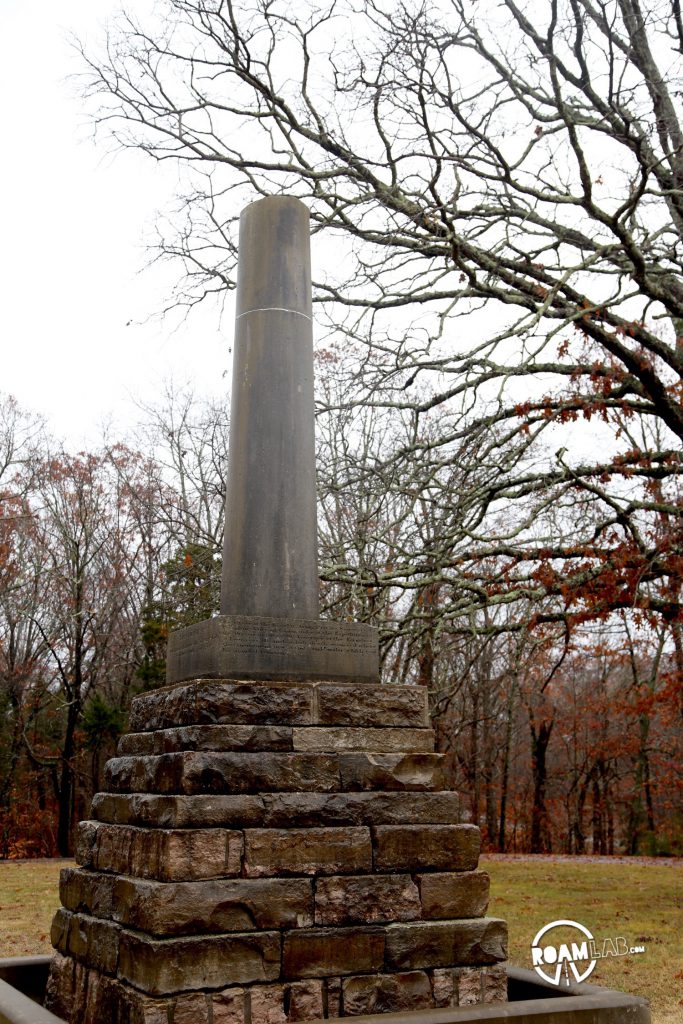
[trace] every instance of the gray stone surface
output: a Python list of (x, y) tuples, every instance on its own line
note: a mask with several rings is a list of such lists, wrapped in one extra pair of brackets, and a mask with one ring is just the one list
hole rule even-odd
[(480, 918), (471, 920), (459, 920), (443, 922), (413, 922), (390, 925), (387, 929), (386, 940), (386, 967), (390, 970), (414, 969), (458, 965), (467, 966), (472, 965), (481, 966), (505, 960), (507, 955), (507, 927), (504, 921), (493, 918)]
[(263, 615), (223, 614), (173, 632), (169, 635), (167, 657), (167, 684), (201, 677), (210, 678), (239, 677), (245, 679), (280, 680), (344, 680), (362, 683), (377, 682), (379, 670), (378, 637), (376, 629), (366, 624), (328, 621), (315, 618), (279, 618)]
[(323, 926), (340, 926), (397, 921), (413, 920), (421, 918), (421, 906), (418, 890), (410, 875), (381, 875), (321, 877), (316, 883), (315, 900), (315, 924)]
[(319, 613), (317, 544), (310, 241), (309, 208), (293, 197), (271, 196), (248, 205), (241, 213), (231, 409), (231, 422), (221, 597), (221, 614), (316, 619)]
[(245, 831), (244, 871), (247, 877), (263, 877), (279, 875), (332, 875), (344, 872), (349, 874), (370, 871), (372, 867), (372, 847), (370, 829), (366, 827), (345, 827), (347, 828), (259, 829)]
[(172, 936), (313, 926), (313, 883), (311, 879), (295, 878), (219, 879), (194, 882), (162, 882), (125, 876), (118, 876), (76, 868), (64, 868), (60, 878), (60, 896), (65, 910), (111, 920), (127, 927), (157, 936)]
[(121, 930), (119, 949), (119, 977), (155, 997), (188, 989), (201, 990), (221, 987), (226, 985), (276, 980), (280, 973), (281, 944), (279, 932), (264, 932), (234, 933), (224, 935), (152, 940), (142, 934)]
[(430, 729), (382, 728), (364, 728), (342, 727), (296, 727), (292, 729), (292, 748), (297, 751), (324, 751), (347, 750), (381, 752), (434, 752), (434, 732)]
[(93, 797), (92, 816), (100, 822), (162, 828), (223, 827), (270, 827), (275, 828), (375, 824), (449, 824), (457, 822), (459, 814), (459, 796), (455, 793), (442, 791), (434, 793), (370, 792), (336, 793), (274, 793), (230, 795), (218, 794), (176, 795), (101, 793)]
[(138, 696), (132, 700), (129, 729), (136, 734), (193, 725), (216, 725), (337, 726), (367, 728), (429, 728), (428, 694), (425, 687), (402, 685), (354, 685), (334, 683), (293, 681), (250, 681), (231, 678), (201, 679), (167, 687)]

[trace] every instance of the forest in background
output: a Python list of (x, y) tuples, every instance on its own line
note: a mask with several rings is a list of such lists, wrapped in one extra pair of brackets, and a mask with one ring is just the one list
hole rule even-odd
[[(683, 714), (683, 466), (683, 21), (678, 0), (503, 0), (494, 8), (465, 0), (300, 0), (159, 0), (152, 13), (113, 18), (100, 44), (80, 47), (82, 96), (97, 137), (114, 149), (133, 148), (178, 170), (177, 200), (157, 220), (151, 258), (171, 262), (178, 276), (166, 313), (191, 315), (198, 303), (220, 310), (235, 287), (240, 209), (261, 196), (286, 193), (305, 202), (311, 215), (318, 416), (319, 545), (322, 614), (378, 626), (384, 680), (428, 685), (437, 735), (467, 819), (479, 823), (490, 849), (611, 853), (682, 853), (681, 725)], [(77, 455), (64, 452), (6, 398), (2, 411), (0, 514), (1, 855), (69, 849), (74, 818), (83, 815), (135, 691), (161, 682), (167, 630), (211, 615), (217, 606), (227, 411), (172, 393), (145, 417), (139, 433)]]
[[(681, 677), (677, 619), (635, 608), (607, 610), (587, 595), (525, 596), (513, 604), (495, 604), (507, 559), (486, 554), (475, 588), (489, 587), (492, 604), (454, 614), (453, 606), (472, 585), (476, 557), (442, 567), (437, 581), (429, 559), (452, 543), (453, 524), (472, 514), (473, 493), (462, 484), (432, 494), (433, 476), (417, 461), (410, 478), (392, 492), (351, 484), (376, 442), (385, 454), (406, 439), (366, 410), (359, 417), (321, 407), (319, 438), (321, 607), (324, 615), (372, 623), (380, 629), (383, 680), (428, 686), (438, 748), (447, 754), (448, 783), (461, 793), (463, 818), (480, 824), (488, 850), (537, 852), (680, 854), (683, 840), (683, 794), (681, 790)], [(136, 693), (163, 684), (168, 630), (207, 618), (218, 610), (228, 421), (225, 409), (170, 390), (164, 403), (149, 411), (134, 438), (72, 455), (57, 446), (37, 421), (5, 397), (0, 408), (1, 477), (0, 560), (0, 858), (69, 854), (76, 821), (88, 817), (90, 797), (102, 786), (102, 770), (125, 726), (130, 700)], [(322, 396), (329, 381), (330, 353), (317, 358)], [(425, 575), (420, 586), (405, 586), (406, 564)], [(628, 568), (614, 578), (615, 596), (627, 577)]]

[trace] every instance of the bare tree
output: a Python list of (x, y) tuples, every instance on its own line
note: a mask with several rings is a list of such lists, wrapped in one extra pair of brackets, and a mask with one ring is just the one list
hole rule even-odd
[[(494, 599), (519, 604), (553, 595), (556, 604), (543, 615), (578, 618), (634, 605), (675, 621), (680, 611), (669, 585), (681, 547), (679, 474), (680, 470), (683, 286), (680, 279), (683, 202), (683, 148), (678, 81), (682, 40), (677, 4), (664, 0), (643, 5), (636, 0), (505, 0), (492, 11), (463, 0), (418, 4), (368, 0), (297, 5), (257, 0), (164, 0), (162, 18), (148, 30), (131, 15), (122, 16), (101, 54), (85, 53), (87, 91), (97, 102), (97, 121), (120, 145), (141, 148), (156, 160), (177, 160), (188, 168), (190, 182), (174, 234), (160, 238), (161, 253), (182, 259), (186, 272), (174, 300), (185, 306), (234, 286), (236, 214), (244, 198), (286, 190), (309, 203), (315, 232), (334, 239), (334, 254), (315, 284), (321, 319), (363, 349), (344, 400), (407, 412), (418, 424), (435, 415), (439, 431), (415, 430), (412, 445), (391, 454), (393, 476), (410, 475), (406, 466), (437, 450), (448, 463), (462, 438), (487, 430), (497, 443), (516, 435), (534, 459), (502, 463), (486, 494), (490, 517), (471, 538), (471, 557), (481, 568), (474, 608), (490, 603), (489, 566), (505, 564)], [(508, 530), (500, 531), (502, 509), (507, 510)]]

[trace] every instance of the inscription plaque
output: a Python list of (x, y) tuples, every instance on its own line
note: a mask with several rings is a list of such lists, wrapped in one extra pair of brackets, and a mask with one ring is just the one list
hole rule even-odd
[(379, 666), (377, 630), (365, 624), (252, 616), (222, 615), (171, 633), (168, 644), (167, 680), (169, 684), (199, 677), (211, 678), (282, 679), (294, 680), (315, 679), (356, 682), (377, 682)]

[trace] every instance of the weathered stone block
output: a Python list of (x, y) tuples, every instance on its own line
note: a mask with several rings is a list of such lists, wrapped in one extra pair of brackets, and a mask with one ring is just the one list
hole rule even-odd
[(54, 947), (64, 956), (68, 956), (85, 965), (107, 974), (116, 974), (119, 955), (119, 944), (120, 928), (115, 923), (81, 914), (74, 914), (64, 909), (59, 909), (52, 922), (51, 940)]
[(338, 760), (334, 754), (320, 753), (297, 753), (263, 752), (259, 753), (191, 753), (181, 756), (185, 757), (184, 791), (189, 793), (200, 792), (253, 792), (258, 793), (272, 791), (332, 791), (340, 789), (340, 778)]
[(95, 840), (88, 865), (102, 871), (168, 881), (192, 880), (240, 874), (243, 849), (243, 833), (219, 829), (171, 830), (150, 829), (95, 823)]
[(438, 1007), (457, 1006), (457, 986), (454, 977), (454, 969), (450, 968), (437, 968), (431, 972), (434, 1006)]
[(190, 796), (174, 795), (100, 793), (94, 797), (92, 805), (93, 816), (100, 822), (160, 828), (187, 828), (260, 826), (264, 824), (265, 807), (263, 798), (259, 795), (232, 795), (202, 794)]
[(216, 936), (154, 940), (141, 935), (123, 930), (120, 941), (119, 976), (149, 995), (162, 996), (182, 991), (218, 988), (229, 985), (276, 980), (280, 972), (280, 935), (276, 932), (256, 932)]
[(344, 925), (420, 919), (421, 906), (417, 887), (409, 875), (355, 876), (322, 878), (316, 883), (315, 906), (315, 925)]
[(312, 717), (313, 689), (312, 684), (260, 681), (227, 680), (200, 680), (184, 685), (174, 686), (137, 697), (132, 702), (130, 720), (130, 732), (141, 732), (199, 724), (249, 724), (304, 725), (314, 724)]
[(419, 1010), (433, 1007), (432, 991), (428, 975), (420, 970), (395, 974), (354, 976), (342, 980), (344, 1016), (349, 1016)]
[(272, 828), (353, 825), (384, 824), (402, 824), (408, 821), (415, 824), (450, 823), (458, 820), (459, 802), (458, 794), (447, 792), (428, 793), (376, 792), (350, 792), (326, 794), (303, 793), (299, 794), (264, 794), (264, 825)]
[(333, 1018), (341, 1017), (343, 1013), (342, 1000), (342, 978), (328, 978), (324, 984), (324, 997), (326, 1000), (326, 1017)]
[(417, 879), (419, 885), (423, 919), (458, 919), (480, 917), (485, 914), (488, 904), (490, 879), (485, 871), (460, 871), (455, 873), (439, 873), (419, 875)]
[(156, 733), (148, 732), (143, 732), (139, 733), (127, 733), (120, 737), (116, 747), (116, 756), (119, 757), (134, 755), (138, 756), (145, 755), (151, 755), (155, 753), (155, 739)]
[(113, 891), (116, 880), (115, 876), (91, 871), (81, 868), (66, 867), (61, 870), (59, 892), (63, 907), (73, 912), (82, 912), (98, 918), (113, 918)]
[(343, 928), (300, 930), (285, 933), (283, 941), (283, 975), (287, 978), (323, 977), (329, 975), (376, 971), (382, 967), (384, 960), (385, 932), (382, 928), (357, 928)]
[(74, 855), (76, 862), (85, 867), (91, 866), (93, 861), (94, 849), (97, 837), (99, 827), (97, 821), (80, 821), (77, 826), (75, 834)]
[(507, 928), (504, 921), (491, 918), (483, 918), (476, 920), (437, 922), (419, 922), (388, 925), (386, 939), (386, 966), (390, 970), (442, 967), (457, 965), (485, 965), (505, 960), (507, 953)]
[[(477, 1005), (487, 1001), (492, 1002), (492, 998), (486, 999), (485, 986), (490, 985), (491, 993), (495, 990), (497, 996), (496, 1001), (507, 1001), (507, 977), (505, 966), (500, 964), (489, 967), (462, 967), (446, 969), (437, 969), (432, 972), (432, 980), (435, 1003), (437, 1007), (450, 1006), (468, 1006)], [(487, 982), (488, 972), (493, 972), (494, 984)], [(504, 985), (501, 993), (500, 978), (504, 979)]]
[(92, 815), (99, 822), (160, 828), (188, 828), (221, 827), (228, 828), (267, 827), (272, 828), (411, 823), (424, 824), (453, 823), (459, 818), (459, 799), (457, 794), (449, 792), (419, 793), (388, 792), (306, 793), (223, 794), (173, 795), (100, 793), (93, 798)]
[(194, 882), (164, 883), (121, 877), (115, 880), (113, 918), (125, 926), (159, 936), (168, 936), (306, 927), (313, 925), (313, 889), (311, 881), (303, 879), (265, 879), (213, 880)]
[(129, 717), (129, 732), (145, 732), (172, 726), (176, 724), (196, 721), (196, 694), (197, 688), (196, 684), (192, 685), (165, 687), (142, 694), (132, 699)]
[(142, 792), (179, 793), (183, 792), (184, 759), (181, 753), (163, 755), (127, 756), (113, 758), (107, 761), (104, 771), (104, 782), (108, 789), (115, 792)]
[(245, 1018), (245, 990), (239, 987), (233, 987), (212, 995), (213, 1024), (244, 1024)]
[(507, 972), (505, 964), (497, 964), (482, 969), (482, 992), (483, 1002), (487, 1004), (507, 1001)]
[(343, 790), (393, 790), (434, 791), (443, 787), (443, 755), (432, 753), (417, 753), (405, 754), (395, 753), (379, 754), (356, 752), (338, 754), (342, 786)]
[(293, 982), (288, 988), (288, 1008), (287, 1019), (292, 1022), (316, 1020), (325, 1017), (324, 982), (314, 979), (309, 980)]
[(370, 830), (365, 827), (346, 828), (295, 829), (283, 830), (270, 829), (245, 831), (245, 848), (244, 869), (246, 876), (254, 878), (282, 874), (332, 874), (368, 871), (372, 870), (372, 848)]
[(292, 730), (292, 746), (295, 751), (322, 751), (355, 750), (377, 752), (434, 752), (434, 733), (432, 729), (412, 728), (364, 728), (348, 727), (297, 727)]
[(75, 962), (72, 958), (56, 952), (51, 961), (47, 984), (45, 999), (45, 1006), (57, 1016), (67, 1019), (70, 1012), (73, 1000)]
[(179, 996), (176, 1000), (173, 1010), (173, 1024), (210, 1024), (211, 1019), (210, 1014), (210, 995), (203, 993), (193, 993)]
[(105, 769), (105, 782), (112, 791), (192, 794), (197, 793), (256, 793), (285, 790), (294, 791), (332, 791), (340, 789), (340, 777), (338, 755), (325, 753), (265, 752), (201, 752), (189, 751), (154, 756), (117, 758), (109, 760)]
[(430, 726), (426, 687), (397, 685), (356, 687), (320, 684), (316, 687), (317, 705), (315, 724), (324, 725), (370, 727), (401, 727), (426, 728)]
[(121, 737), (117, 746), (117, 756), (157, 755), (188, 750), (223, 751), (292, 750), (292, 727), (237, 725), (194, 725), (147, 732), (129, 733)]
[(285, 1024), (287, 1017), (284, 1005), (285, 990), (283, 986), (279, 984), (262, 986), (256, 985), (250, 987), (247, 991), (247, 997), (250, 1002), (250, 1014), (251, 1024)]
[(454, 977), (456, 981), (458, 996), (457, 1006), (466, 1006), (475, 1005), (483, 1002), (482, 985), (482, 972), (481, 968), (468, 968), (458, 968), (454, 970)]
[(152, 734), (135, 734), (139, 737), (153, 736), (152, 751), (141, 751), (158, 754), (187, 750), (200, 751), (292, 751), (292, 728), (287, 726), (269, 725), (238, 725), (204, 725), (188, 726), (157, 731)]
[(374, 831), (374, 864), (377, 871), (389, 871), (404, 870), (413, 871), (428, 870), (443, 871), (472, 870), (477, 866), (481, 845), (481, 831), (475, 826), (466, 824), (458, 825), (412, 825), (378, 826)]

